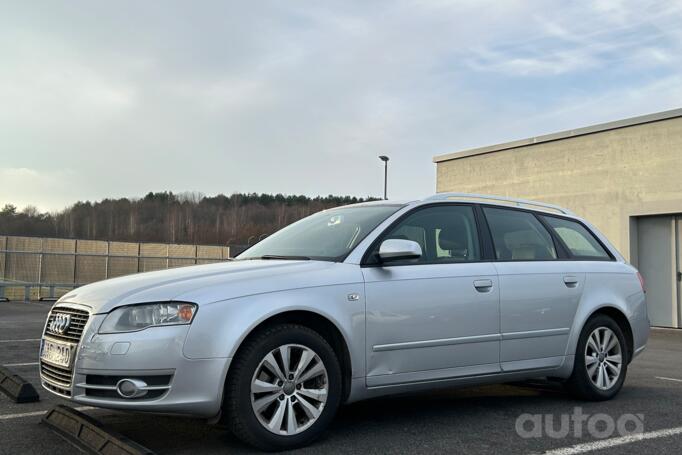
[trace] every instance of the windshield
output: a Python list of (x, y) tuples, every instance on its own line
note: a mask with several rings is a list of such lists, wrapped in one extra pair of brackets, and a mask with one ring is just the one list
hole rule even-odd
[(334, 261), (343, 260), (352, 250), (361, 241), (384, 220), (401, 208), (401, 205), (370, 205), (366, 206), (345, 207), (327, 210), (317, 213), (296, 222), (271, 235), (239, 255), (237, 260), (250, 259), (309, 259)]

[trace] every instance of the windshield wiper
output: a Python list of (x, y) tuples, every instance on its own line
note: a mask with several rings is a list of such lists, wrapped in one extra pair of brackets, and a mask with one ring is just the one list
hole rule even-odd
[(265, 255), (258, 257), (252, 259), (274, 260), (311, 260), (311, 258), (306, 256), (300, 256), (274, 255)]

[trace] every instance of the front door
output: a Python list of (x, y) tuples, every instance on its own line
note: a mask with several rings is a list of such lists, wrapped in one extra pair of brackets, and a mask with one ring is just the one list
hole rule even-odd
[[(384, 234), (370, 257), (371, 264), (362, 268), (366, 284), (367, 385), (371, 387), (499, 372), (499, 289), (497, 276), (493, 264), (482, 260), (477, 221), (473, 207), (468, 205), (440, 204), (416, 209)], [(420, 244), (423, 254), (420, 259), (380, 264), (376, 258), (380, 241), (391, 238), (409, 239)]]

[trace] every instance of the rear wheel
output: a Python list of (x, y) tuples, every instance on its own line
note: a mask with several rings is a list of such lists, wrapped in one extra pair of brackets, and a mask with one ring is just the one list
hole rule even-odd
[(242, 440), (264, 450), (285, 450), (303, 446), (311, 442), (320, 435), (332, 420), (340, 402), (341, 394), (341, 372), (338, 360), (331, 346), (316, 332), (304, 326), (288, 324), (271, 327), (258, 334), (242, 347), (234, 361), (228, 381), (225, 408), (229, 425), (233, 433)]
[(576, 353), (572, 375), (567, 382), (568, 389), (578, 398), (593, 401), (599, 401), (611, 399), (620, 391), (625, 379), (628, 361), (625, 340), (622, 330), (614, 320), (605, 315), (597, 315), (587, 322), (581, 333)]

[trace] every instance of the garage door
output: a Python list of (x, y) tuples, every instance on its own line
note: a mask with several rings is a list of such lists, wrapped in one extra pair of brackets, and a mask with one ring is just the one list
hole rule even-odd
[(682, 268), (682, 259), (680, 252), (682, 241), (682, 216), (668, 216), (643, 217), (638, 219), (637, 239), (638, 249), (638, 268), (646, 280), (649, 318), (653, 326), (681, 328), (682, 317), (680, 311), (680, 280)]

